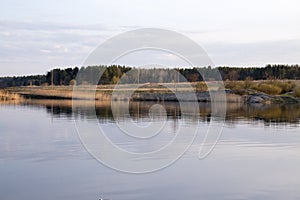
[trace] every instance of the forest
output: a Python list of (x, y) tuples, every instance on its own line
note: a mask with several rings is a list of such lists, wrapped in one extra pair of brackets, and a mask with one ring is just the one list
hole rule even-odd
[[(0, 88), (27, 86), (70, 85), (79, 84), (116, 84), (121, 78), (121, 83), (138, 83), (177, 82), (194, 82), (203, 81), (203, 77), (199, 73), (200, 70), (202, 75), (216, 73), (217, 69), (220, 72), (221, 76), (224, 81), (249, 80), (300, 80), (300, 69), (299, 65), (270, 65), (270, 64), (263, 67), (220, 67), (214, 68), (210, 67), (178, 68), (137, 68), (133, 67), (116, 65), (106, 66), (91, 66), (78, 68), (78, 67), (62, 69), (58, 68), (49, 71), (43, 75), (22, 76), (6, 77), (0, 77)], [(102, 72), (101, 78), (99, 79), (98, 74)], [(76, 77), (78, 73), (80, 76)]]

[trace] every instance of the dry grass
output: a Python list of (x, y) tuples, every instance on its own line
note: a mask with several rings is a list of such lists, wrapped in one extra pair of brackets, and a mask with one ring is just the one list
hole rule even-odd
[(6, 90), (0, 90), (0, 102), (3, 103), (14, 103), (23, 101), (25, 99), (22, 96), (16, 93), (12, 93)]
[(0, 90), (0, 97), (1, 101), (12, 100), (17, 100), (15, 101), (19, 100), (22, 100), (22, 98), (19, 94), (15, 93), (11, 93), (5, 90)]
[(196, 91), (201, 92), (209, 90), (208, 89), (208, 88), (205, 82), (199, 82), (195, 84)]
[[(113, 92), (117, 92), (119, 96), (118, 98), (122, 99), (127, 92), (150, 93), (170, 93), (171, 89), (173, 91), (185, 92), (187, 91), (192, 92), (196, 91), (201, 92), (207, 91), (208, 87), (213, 90), (218, 90), (221, 82), (216, 82), (212, 81), (207, 83), (203, 82), (183, 83), (152, 83), (137, 85), (130, 85), (126, 84), (117, 86), (117, 90), (114, 85), (102, 85), (95, 87), (96, 86), (80, 86), (77, 91), (75, 97), (73, 91), (73, 86), (58, 86), (24, 87), (9, 88), (6, 90), (2, 90), (0, 95), (1, 101), (8, 100), (15, 100), (19, 99), (24, 95), (35, 97), (35, 96), (52, 99), (72, 99), (73, 97), (79, 99), (86, 99), (95, 98), (99, 100), (107, 101), (111, 100)], [(233, 102), (239, 102), (239, 95), (247, 94), (250, 92), (263, 92), (267, 94), (276, 95), (288, 93), (298, 97), (300, 96), (299, 82), (297, 87), (296, 81), (280, 81), (276, 80), (270, 81), (255, 81), (248, 79), (245, 81), (228, 81), (224, 82), (225, 88), (232, 90), (238, 96), (228, 96), (228, 99)], [(96, 88), (96, 95), (94, 90)]]
[(242, 96), (236, 94), (228, 93), (230, 94), (226, 94), (226, 102), (231, 103), (241, 103), (245, 101), (243, 99)]
[(260, 83), (260, 84), (255, 85), (250, 89), (252, 89), (268, 94), (273, 95), (277, 95), (282, 94), (282, 89), (279, 87), (278, 86), (264, 83)]
[(293, 96), (298, 97), (300, 97), (300, 85), (298, 85), (294, 88), (293, 92)]
[(226, 81), (225, 83), (225, 87), (226, 89), (235, 90), (238, 94), (242, 94), (246, 90), (254, 90), (260, 92), (261, 92), (272, 95), (278, 95), (288, 93), (293, 91), (296, 86), (296, 81), (288, 80), (290, 81), (283, 80), (279, 80), (259, 81), (254, 81), (247, 79), (249, 80), (243, 81)]

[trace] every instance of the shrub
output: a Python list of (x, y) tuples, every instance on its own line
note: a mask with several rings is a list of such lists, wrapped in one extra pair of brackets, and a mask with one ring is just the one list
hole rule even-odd
[(267, 84), (279, 87), (282, 90), (281, 93), (285, 93), (293, 91), (293, 89), (295, 86), (295, 84), (291, 81), (285, 82), (287, 81), (269, 81), (271, 82), (267, 82)]
[(117, 84), (119, 80), (119, 78), (117, 76), (113, 76), (112, 81), (111, 80), (112, 84)]
[(254, 83), (253, 82), (253, 78), (249, 77), (246, 77), (244, 84), (245, 89), (251, 89), (249, 88), (253, 87)]
[(69, 83), (69, 85), (73, 86), (76, 85), (76, 80), (72, 79)]
[(299, 85), (295, 87), (293, 93), (294, 96), (296, 97), (300, 97), (300, 85)]
[(208, 88), (205, 82), (198, 82), (196, 85), (196, 90), (199, 91), (207, 91), (208, 89)]
[(276, 95), (281, 94), (282, 90), (281, 88), (275, 85), (271, 85), (266, 83), (260, 83), (262, 84), (258, 84), (254, 86), (253, 85), (253, 89), (257, 90), (258, 91), (263, 92), (267, 94)]
[(225, 87), (226, 89), (237, 90), (243, 90), (245, 87), (245, 83), (240, 81), (226, 81), (225, 83)]

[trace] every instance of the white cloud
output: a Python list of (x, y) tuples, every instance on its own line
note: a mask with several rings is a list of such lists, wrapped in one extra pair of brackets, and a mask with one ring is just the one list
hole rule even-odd
[(24, 68), (28, 67), (26, 74), (43, 73), (53, 67), (62, 67), (76, 65), (81, 65), (90, 52), (111, 35), (111, 32), (116, 32), (117, 28), (100, 25), (88, 25), (84, 26), (56, 24), (52, 23), (32, 23), (26, 22), (0, 21), (0, 40), (2, 41), (0, 44), (0, 67), (7, 69), (1, 71), (0, 75), (12, 75), (24, 73)]
[(254, 0), (250, 1), (230, 0), (204, 0), (182, 0), (150, 1), (145, 0), (127, 1), (94, 0), (78, 1), (65, 0), (57, 1), (46, 1), (35, 0), (29, 1), (11, 0), (2, 4), (0, 8), (0, 65), (1, 69), (0, 75), (43, 73), (53, 67), (80, 65), (93, 49), (97, 47), (103, 41), (124, 31), (144, 27), (164, 28), (177, 31), (186, 35), (204, 47), (217, 65), (263, 65), (270, 62), (294, 63), (299, 62), (300, 28), (299, 24), (300, 14), (298, 10), (300, 6), (300, 0)]

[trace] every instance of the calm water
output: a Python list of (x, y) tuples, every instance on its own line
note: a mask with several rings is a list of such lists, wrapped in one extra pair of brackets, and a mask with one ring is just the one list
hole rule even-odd
[[(189, 200), (210, 199), (254, 199), (258, 200), (275, 199), (300, 199), (300, 175), (299, 171), (300, 161), (300, 107), (295, 105), (283, 106), (278, 105), (270, 106), (248, 106), (233, 104), (228, 105), (226, 121), (221, 138), (211, 154), (203, 160), (197, 159), (197, 153), (203, 137), (203, 133), (208, 128), (210, 120), (210, 104), (200, 104), (200, 118), (198, 122), (201, 130), (194, 143), (184, 156), (172, 165), (157, 172), (137, 175), (118, 172), (102, 165), (91, 156), (81, 144), (74, 125), (74, 119), (85, 121), (94, 119), (89, 107), (84, 105), (79, 109), (72, 112), (71, 101), (34, 101), (20, 105), (0, 105), (0, 200), (7, 200), (23, 199), (28, 200), (42, 199), (47, 200), (96, 200), (100, 198), (115, 200), (185, 199)], [(192, 118), (182, 118), (180, 107), (175, 103), (164, 103), (167, 113), (165, 126), (160, 135), (149, 141), (138, 141), (126, 136), (117, 128), (108, 103), (96, 105), (97, 120), (106, 132), (111, 140), (122, 148), (132, 151), (152, 151), (168, 142), (173, 137), (180, 124), (188, 126), (196, 121)], [(118, 116), (118, 120), (126, 123), (132, 120), (140, 124), (147, 122), (149, 109), (153, 103), (140, 103), (136, 102), (131, 104), (130, 111), (130, 116)], [(154, 117), (161, 120), (159, 115)], [(124, 109), (120, 103), (120, 110)]]

